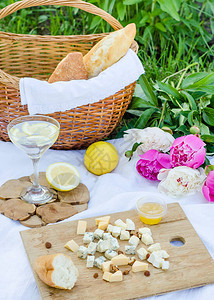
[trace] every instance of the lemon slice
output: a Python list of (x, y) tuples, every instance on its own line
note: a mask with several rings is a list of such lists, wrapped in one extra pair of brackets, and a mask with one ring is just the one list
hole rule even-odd
[(54, 163), (49, 166), (46, 171), (46, 178), (49, 184), (55, 189), (61, 191), (68, 191), (73, 189), (79, 185), (80, 181), (80, 175), (77, 169), (72, 165), (68, 163), (64, 162), (57, 162), (59, 163)]
[(25, 136), (25, 134), (21, 132), (20, 131), (18, 128), (14, 127), (10, 129), (9, 134), (11, 135), (12, 139), (17, 140), (18, 140)]
[(30, 135), (37, 135), (48, 136), (52, 139), (56, 133), (57, 135), (58, 129), (56, 125), (45, 122), (41, 122), (32, 124), (27, 123), (29, 122), (24, 122), (22, 126), (22, 130), (25, 134)]

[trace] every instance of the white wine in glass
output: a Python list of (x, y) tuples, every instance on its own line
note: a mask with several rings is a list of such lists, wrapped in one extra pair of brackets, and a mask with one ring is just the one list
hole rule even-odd
[(54, 144), (58, 137), (60, 128), (58, 121), (50, 117), (38, 115), (34, 115), (32, 116), (25, 116), (17, 118), (10, 122), (7, 128), (9, 136), (11, 140), (16, 146), (22, 150), (32, 159), (34, 170), (34, 178), (32, 186), (22, 191), (20, 196), (22, 200), (30, 203), (39, 204), (45, 203), (51, 200), (54, 194), (46, 187), (39, 185), (38, 164), (40, 159), (44, 152)]

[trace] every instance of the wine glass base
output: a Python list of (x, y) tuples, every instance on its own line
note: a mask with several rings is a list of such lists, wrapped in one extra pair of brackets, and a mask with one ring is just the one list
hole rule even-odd
[(34, 188), (33, 186), (26, 189), (22, 190), (21, 195), (20, 194), (21, 199), (29, 203), (36, 204), (43, 204), (48, 202), (53, 198), (53, 194), (48, 188), (43, 186), (39, 186), (38, 188)]

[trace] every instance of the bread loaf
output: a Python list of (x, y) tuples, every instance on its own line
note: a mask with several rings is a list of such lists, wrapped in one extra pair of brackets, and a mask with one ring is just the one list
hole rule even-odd
[(74, 265), (70, 257), (71, 256), (66, 255), (62, 253), (56, 253), (58, 254), (51, 255), (47, 255), (38, 257), (35, 262), (35, 270), (41, 280), (48, 285), (55, 288), (64, 289), (69, 289), (69, 290), (73, 288), (77, 280), (78, 274), (79, 274), (77, 269)]
[(109, 67), (115, 63), (126, 54), (132, 43), (136, 34), (136, 27), (134, 23), (131, 23), (124, 28), (117, 31), (111, 33), (100, 41), (85, 55), (83, 59), (86, 67), (89, 78), (97, 76), (101, 72)]
[(51, 83), (59, 81), (66, 81), (82, 79), (88, 79), (88, 77), (86, 69), (83, 61), (83, 57), (82, 53), (78, 52), (72, 52), (74, 53), (70, 53), (59, 63), (54, 71), (48, 80), (49, 83)]

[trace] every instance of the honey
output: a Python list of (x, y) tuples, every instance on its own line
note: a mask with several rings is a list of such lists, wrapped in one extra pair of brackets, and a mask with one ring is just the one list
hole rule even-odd
[(149, 225), (153, 225), (158, 223), (161, 221), (163, 212), (164, 212), (164, 206), (159, 203), (153, 202), (146, 202), (139, 206), (139, 212), (140, 220), (144, 223)]

